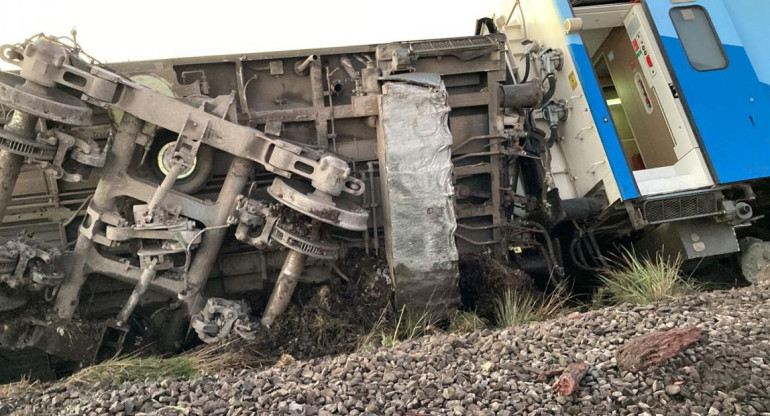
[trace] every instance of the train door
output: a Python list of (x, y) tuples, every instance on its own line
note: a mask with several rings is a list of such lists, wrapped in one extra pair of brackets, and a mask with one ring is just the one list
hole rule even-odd
[[(753, 67), (727, 7), (727, 0), (647, 0), (642, 2), (647, 16), (635, 16), (641, 22), (648, 17), (654, 35), (671, 72), (671, 95), (681, 101), (691, 121), (691, 125), (710, 165), (716, 183), (727, 183), (748, 180), (770, 176), (770, 119), (770, 100)], [(640, 26), (633, 22), (635, 18), (629, 15), (626, 24), (628, 28)], [(661, 65), (654, 61), (650, 65), (651, 69)]]
[(672, 166), (679, 160), (674, 150), (676, 141), (668, 124), (656, 90), (645, 77), (637, 57), (636, 47), (630, 40), (625, 27), (617, 27), (612, 30), (600, 48), (594, 60), (594, 65), (607, 98), (607, 103), (615, 121), (627, 159), (634, 171)]
[(672, 77), (666, 64), (650, 23), (640, 5), (633, 5), (622, 20), (622, 25), (609, 29), (594, 56), (594, 68), (598, 77), (622, 144), (625, 155), (641, 195), (650, 195), (692, 190), (709, 186), (714, 184), (705, 159), (678, 95), (673, 87)]

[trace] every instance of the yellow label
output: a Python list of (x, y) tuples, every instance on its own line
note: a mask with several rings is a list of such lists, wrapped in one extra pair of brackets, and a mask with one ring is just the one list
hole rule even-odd
[(570, 84), (572, 90), (575, 91), (578, 86), (578, 82), (577, 77), (574, 70), (572, 71), (571, 71), (568, 77)]

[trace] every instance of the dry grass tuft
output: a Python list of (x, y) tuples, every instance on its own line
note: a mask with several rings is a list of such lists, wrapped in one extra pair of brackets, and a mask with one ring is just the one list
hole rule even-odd
[(498, 326), (505, 328), (525, 324), (530, 322), (539, 321), (555, 318), (566, 309), (566, 306), (569, 299), (567, 295), (567, 287), (565, 283), (559, 283), (550, 294), (538, 294), (535, 292), (521, 292), (513, 290), (507, 290), (499, 297), (495, 301), (495, 320)]
[(283, 353), (279, 358), (276, 363), (277, 366), (283, 368), (287, 367), (291, 365), (296, 362), (296, 360), (292, 355)]
[(382, 346), (392, 347), (401, 342), (417, 338), (432, 332), (436, 329), (437, 319), (428, 311), (417, 314), (403, 306), (400, 311), (396, 324), (392, 331), (383, 331), (380, 338)]
[(179, 378), (191, 377), (200, 374), (214, 374), (234, 368), (253, 368), (271, 364), (275, 362), (276, 358), (268, 357), (260, 353), (253, 344), (248, 341), (235, 337), (221, 343), (203, 345), (182, 355), (166, 358), (154, 356), (142, 357), (134, 355), (113, 358), (92, 366), (83, 369), (67, 379), (68, 383), (86, 384), (90, 385), (101, 382), (107, 382), (111, 384), (119, 384), (125, 381), (136, 381), (148, 379)]
[(199, 372), (205, 374), (214, 374), (234, 368), (240, 369), (249, 368), (256, 368), (272, 364), (276, 362), (278, 358), (268, 356), (260, 352), (254, 343), (236, 336), (234, 336), (223, 342), (203, 345), (184, 354), (191, 362), (194, 368)]
[(215, 374), (232, 369), (256, 368), (274, 364), (279, 357), (270, 357), (260, 353), (254, 343), (237, 337), (232, 337), (224, 342), (204, 345), (180, 355), (168, 358), (153, 356), (142, 357), (137, 355), (131, 355), (113, 358), (81, 370), (67, 379), (67, 383), (91, 385), (101, 382), (106, 382), (112, 384), (118, 384), (128, 381), (138, 381), (148, 379), (171, 379), (186, 378), (201, 374)]
[(425, 311), (420, 313), (416, 313), (403, 306), (394, 322), (384, 319), (386, 310), (384, 310), (374, 327), (368, 334), (361, 339), (356, 350), (358, 352), (370, 352), (378, 346), (393, 347), (404, 341), (413, 339), (436, 332), (438, 328), (439, 319), (434, 314), (429, 311)]
[(12, 398), (22, 396), (20, 395), (34, 391), (40, 390), (38, 380), (32, 381), (26, 376), (16, 382), (5, 384), (0, 384), (0, 404), (4, 398)]
[(145, 357), (133, 356), (128, 356), (112, 358), (95, 365), (83, 369), (66, 379), (67, 383), (92, 385), (101, 382), (106, 382), (117, 385), (126, 381), (136, 381), (148, 379), (177, 378), (185, 378), (193, 376), (197, 373), (194, 363), (188, 356), (182, 355), (176, 357), (166, 358), (154, 356)]
[(462, 334), (463, 333), (468, 333), (477, 331), (487, 329), (487, 325), (482, 318), (479, 317), (476, 313), (464, 311), (457, 311), (450, 321), (449, 332)]
[(679, 255), (673, 259), (663, 257), (662, 253), (657, 254), (655, 259), (640, 257), (629, 251), (625, 251), (615, 263), (616, 268), (608, 271), (598, 277), (602, 285), (596, 295), (595, 304), (609, 303), (614, 304), (628, 303), (633, 304), (647, 304), (692, 293), (698, 290), (697, 286), (684, 280), (680, 275), (680, 271), (683, 260)]
[(325, 313), (318, 311), (310, 320), (307, 324), (308, 331), (317, 345), (327, 347), (341, 346), (350, 342), (350, 339), (355, 339), (354, 335), (358, 328), (354, 325), (342, 319), (333, 316), (329, 313)]

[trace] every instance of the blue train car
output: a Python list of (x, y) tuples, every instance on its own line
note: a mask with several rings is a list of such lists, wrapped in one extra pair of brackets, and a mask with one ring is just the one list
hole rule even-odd
[[(692, 260), (739, 252), (737, 228), (747, 228), (759, 219), (763, 180), (770, 176), (770, 51), (763, 42), (770, 36), (766, 19), (770, 14), (770, 2), (751, 0), (645, 0), (637, 2), (596, 0), (510, 0), (492, 17), (497, 26), (507, 34), (511, 51), (509, 58), (517, 79), (523, 72), (557, 79), (551, 104), (566, 114), (559, 122), (560, 138), (551, 150), (550, 165), (546, 167), (547, 182), (565, 199), (595, 200), (603, 208), (584, 223), (588, 251), (598, 253), (597, 236), (607, 234), (628, 236), (639, 250), (669, 252)], [(545, 111), (541, 123), (554, 122)], [(557, 56), (558, 68), (548, 69)]]

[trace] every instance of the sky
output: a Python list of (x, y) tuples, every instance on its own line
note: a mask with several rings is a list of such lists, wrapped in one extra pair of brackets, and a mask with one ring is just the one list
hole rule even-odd
[[(27, 0), (13, 3), (13, 18), (6, 18), (0, 26), (0, 44), (16, 44), (41, 31), (49, 35), (69, 36), (72, 28), (77, 29), (79, 43), (86, 52), (105, 63), (122, 61), (286, 50), (388, 42), (393, 41), (472, 35), (477, 18), (490, 15), (500, 0), (392, 0), (388, 2), (341, 0), (314, 1), (310, 0), (237, 1), (233, 0), (194, 1), (134, 0), (129, 1), (91, 0)], [(15, 69), (2, 61), (0, 69)]]

